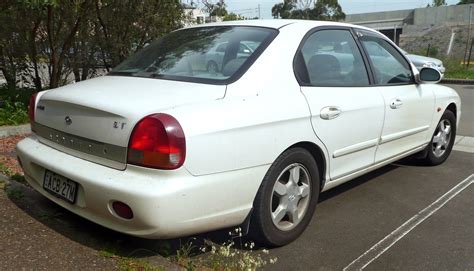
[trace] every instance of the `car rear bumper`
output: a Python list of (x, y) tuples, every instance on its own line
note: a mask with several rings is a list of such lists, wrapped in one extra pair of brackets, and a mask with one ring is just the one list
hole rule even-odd
[[(17, 154), (22, 164), (27, 182), (36, 190), (59, 205), (85, 218), (108, 228), (131, 235), (147, 238), (165, 239), (189, 235), (237, 225), (241, 224), (249, 213), (261, 181), (269, 166), (261, 166), (247, 169), (196, 177), (191, 175), (184, 167), (173, 171), (154, 170), (130, 165), (123, 171), (107, 167), (66, 154), (39, 142), (35, 135), (18, 142)], [(44, 190), (42, 186), (45, 170), (49, 170), (76, 182), (79, 184), (76, 203), (72, 204), (56, 197)], [(121, 201), (130, 206), (134, 214), (133, 219), (127, 220), (116, 215), (111, 206), (114, 201)]]

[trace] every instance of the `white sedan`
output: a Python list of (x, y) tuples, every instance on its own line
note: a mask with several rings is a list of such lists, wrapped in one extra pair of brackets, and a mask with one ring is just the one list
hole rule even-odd
[[(310, 222), (320, 193), (375, 169), (411, 155), (430, 165), (442, 164), (450, 155), (461, 113), (459, 96), (451, 88), (434, 84), (440, 80), (439, 72), (431, 68), (417, 70), (391, 41), (378, 32), (355, 25), (314, 21), (258, 20), (201, 25), (173, 32), (130, 57), (106, 76), (38, 93), (30, 102), (30, 113), (33, 135), (17, 143), (17, 153), (27, 181), (43, 195), (66, 209), (113, 230), (146, 238), (175, 238), (235, 226), (249, 227), (253, 238), (265, 245), (280, 246), (295, 240)], [(210, 49), (223, 42), (227, 45), (218, 70), (208, 71), (205, 60)], [(255, 49), (247, 57), (238, 57), (241, 43), (255, 43)], [(389, 55), (381, 59), (366, 49), (375, 47)]]

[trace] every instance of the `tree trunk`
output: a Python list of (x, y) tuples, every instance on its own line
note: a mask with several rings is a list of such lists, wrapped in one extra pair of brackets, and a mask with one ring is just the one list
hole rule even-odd
[(37, 92), (42, 91), (42, 83), (41, 78), (39, 74), (38, 66), (37, 51), (35, 39), (36, 39), (37, 31), (40, 25), (42, 19), (38, 19), (35, 23), (33, 28), (30, 34), (30, 41), (29, 39), (30, 47), (30, 56), (32, 63), (33, 61), (34, 76), (33, 81)]

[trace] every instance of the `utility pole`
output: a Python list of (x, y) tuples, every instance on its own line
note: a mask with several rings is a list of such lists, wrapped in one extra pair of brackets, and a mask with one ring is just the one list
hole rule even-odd
[(261, 19), (261, 11), (260, 4), (258, 4), (258, 19)]
[(469, 41), (471, 41), (471, 34), (472, 16), (472, 5), (470, 5), (469, 8), (469, 21), (468, 34), (468, 38), (466, 42), (466, 45), (464, 57), (464, 65), (466, 65), (466, 59), (469, 46)]

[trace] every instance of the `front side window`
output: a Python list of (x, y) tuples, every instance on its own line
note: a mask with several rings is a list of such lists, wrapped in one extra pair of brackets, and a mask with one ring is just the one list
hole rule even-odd
[(123, 62), (113, 69), (110, 75), (120, 75), (136, 77), (158, 78), (176, 80), (221, 84), (244, 72), (273, 39), (278, 34), (278, 30), (258, 27), (228, 26), (192, 28), (173, 32), (143, 49)]
[(383, 85), (402, 84), (413, 83), (413, 77), (410, 66), (403, 56), (391, 45), (384, 39), (367, 35), (368, 36), (362, 36), (360, 39), (365, 49), (372, 64), (372, 66), (376, 84)]
[(305, 85), (318, 86), (365, 86), (369, 85), (368, 74), (360, 52), (352, 35), (349, 30), (320, 30), (309, 36), (302, 46), (300, 52), (297, 53), (295, 60), (295, 72), (300, 81)]

